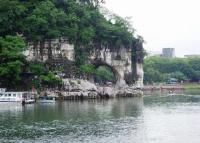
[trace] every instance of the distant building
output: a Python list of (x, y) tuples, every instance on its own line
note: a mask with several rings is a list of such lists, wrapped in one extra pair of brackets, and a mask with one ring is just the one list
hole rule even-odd
[(165, 57), (171, 58), (175, 57), (175, 48), (163, 48), (162, 51), (162, 56)]
[(185, 58), (200, 58), (200, 55), (194, 54), (190, 55), (184, 55)]

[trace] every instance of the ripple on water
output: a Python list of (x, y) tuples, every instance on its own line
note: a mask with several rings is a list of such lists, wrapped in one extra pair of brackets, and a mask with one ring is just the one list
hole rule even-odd
[(3, 130), (1, 130), (0, 134), (0, 138), (3, 138), (4, 141), (12, 141), (13, 137), (15, 140), (15, 142), (92, 142), (97, 142), (102, 141), (101, 138), (108, 138), (112, 139), (120, 136), (124, 136), (130, 133), (130, 131), (136, 129), (135, 124), (129, 124), (132, 122), (137, 122), (135, 118), (121, 118), (119, 119), (105, 120), (97, 122), (92, 122), (70, 121), (58, 121), (58, 120), (47, 123), (43, 122), (27, 124), (22, 123), (15, 127)]
[(177, 142), (185, 143), (190, 142), (195, 143), (199, 143), (200, 132), (199, 134), (200, 126), (200, 122), (199, 118), (200, 114), (200, 102), (199, 97), (195, 96), (173, 96), (175, 97), (167, 96), (149, 96), (144, 98), (144, 100), (136, 100), (128, 99), (112, 100), (95, 103), (93, 102), (64, 102), (64, 103), (46, 107), (45, 105), (42, 106), (36, 105), (32, 107), (30, 111), (28, 107), (15, 113), (9, 112), (0, 113), (0, 142), (12, 142), (27, 143), (31, 142), (36, 143), (44, 142), (49, 143), (49, 142), (56, 143), (64, 142), (68, 143), (112, 143), (116, 142), (131, 143), (160, 143)]

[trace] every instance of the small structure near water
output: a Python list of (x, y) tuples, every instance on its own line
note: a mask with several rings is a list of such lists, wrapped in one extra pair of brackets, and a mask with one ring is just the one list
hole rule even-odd
[(35, 93), (31, 92), (7, 92), (5, 88), (0, 88), (0, 102), (17, 102), (23, 104), (27, 104), (36, 102), (35, 101)]

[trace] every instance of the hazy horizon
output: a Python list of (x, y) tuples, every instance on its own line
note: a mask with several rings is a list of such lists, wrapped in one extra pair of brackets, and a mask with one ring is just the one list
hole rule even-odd
[(144, 46), (147, 51), (162, 51), (162, 47), (163, 48), (171, 47), (169, 48), (175, 48), (175, 53), (177, 57), (182, 57), (189, 54), (200, 54), (200, 41), (198, 37), (200, 34), (200, 20), (198, 18), (200, 11), (199, 7), (200, 1), (196, 0), (151, 0), (153, 1), (145, 0), (125, 0), (121, 1), (111, 0), (106, 0), (105, 6), (111, 11), (123, 17), (132, 17), (133, 27), (137, 30), (137, 34), (142, 36), (146, 42)]

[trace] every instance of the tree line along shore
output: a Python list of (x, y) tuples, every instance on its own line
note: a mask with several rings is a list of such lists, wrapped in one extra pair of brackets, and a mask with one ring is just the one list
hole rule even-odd
[(144, 82), (146, 85), (151, 84), (161, 83), (166, 84), (181, 84), (184, 86), (183, 87), (187, 88), (192, 87), (190, 88), (197, 87), (200, 80), (200, 58), (172, 58), (158, 57), (154, 56), (156, 57), (149, 57), (145, 58), (144, 63)]

